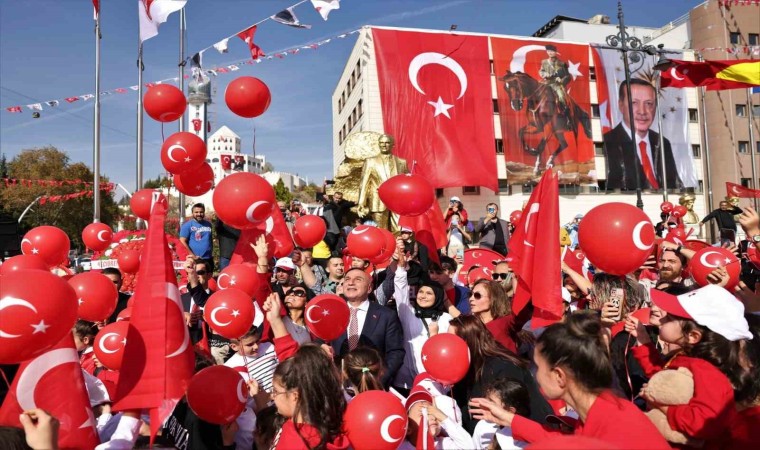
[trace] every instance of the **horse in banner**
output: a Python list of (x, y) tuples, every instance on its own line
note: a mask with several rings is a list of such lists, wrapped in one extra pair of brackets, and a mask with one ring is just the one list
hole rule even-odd
[(537, 158), (533, 173), (538, 174), (541, 168), (542, 156), (553, 136), (558, 144), (546, 161), (546, 169), (551, 168), (557, 155), (567, 148), (568, 144), (564, 134), (568, 130), (572, 131), (577, 142), (578, 130), (582, 127), (587, 137), (591, 138), (591, 124), (589, 115), (578, 106), (569, 95), (565, 96), (565, 104), (561, 103), (556, 92), (549, 85), (539, 82), (526, 73), (507, 71), (501, 79), (510, 101), (511, 108), (515, 111), (522, 112), (526, 117), (528, 124), (520, 128), (519, 135), (524, 151)]

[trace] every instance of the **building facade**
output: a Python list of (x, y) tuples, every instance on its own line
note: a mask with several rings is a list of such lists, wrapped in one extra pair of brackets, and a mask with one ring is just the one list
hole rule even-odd
[[(383, 132), (383, 119), (375, 53), (371, 29), (367, 27), (360, 32), (332, 97), (333, 121), (333, 155), (335, 172), (344, 157), (343, 143), (349, 134), (360, 131)], [(477, 186), (437, 189), (440, 205), (445, 208), (451, 196), (457, 196), (462, 200), (472, 220), (484, 216), (487, 204), (493, 202), (498, 204), (504, 218), (511, 211), (521, 209), (530, 196), (531, 185), (509, 185), (496, 100), (498, 83), (495, 74), (491, 74), (492, 98), (494, 102), (494, 157), (497, 163), (497, 174), (499, 181), (499, 193)], [(589, 78), (591, 96), (592, 132), (595, 149), (595, 164), (600, 184), (574, 185), (560, 185), (560, 223), (569, 223), (577, 213), (584, 213), (600, 203), (619, 202), (635, 204), (636, 196), (630, 193), (608, 193), (603, 189), (606, 171), (603, 152), (596, 84), (592, 69)], [(586, 20), (557, 16), (535, 33), (533, 39), (567, 40), (577, 43), (603, 44), (607, 35), (618, 33), (617, 27), (601, 16)], [(685, 51), (687, 59), (694, 59), (689, 49), (689, 21), (683, 18), (660, 29), (652, 28), (629, 27), (627, 31), (652, 45), (664, 44), (666, 48)], [(689, 135), (695, 157), (695, 171), (701, 187), (693, 190), (696, 199), (694, 211), (702, 218), (707, 210), (702, 180), (701, 139), (701, 115), (695, 114), (689, 125)], [(654, 223), (659, 222), (659, 206), (663, 199), (663, 193), (644, 193), (643, 197), (644, 209)], [(697, 111), (699, 101), (696, 89), (688, 89), (688, 108)], [(670, 191), (668, 200), (677, 204), (680, 192)], [(479, 33), (456, 33), (460, 35)], [(493, 54), (489, 49), (493, 61)]]

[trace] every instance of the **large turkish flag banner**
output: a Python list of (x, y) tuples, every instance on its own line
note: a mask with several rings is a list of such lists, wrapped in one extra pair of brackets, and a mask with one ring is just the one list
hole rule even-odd
[(393, 136), (396, 142), (394, 154), (406, 160), (413, 172), (424, 176), (436, 187), (483, 186), (498, 192), (488, 39), (484, 36), (466, 36), (449, 33), (400, 31), (372, 28), (375, 49), (385, 132)]

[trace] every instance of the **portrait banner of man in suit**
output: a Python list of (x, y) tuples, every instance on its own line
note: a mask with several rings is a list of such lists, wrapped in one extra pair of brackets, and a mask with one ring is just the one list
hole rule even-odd
[[(653, 68), (657, 57), (644, 55), (642, 61), (630, 63), (630, 87), (633, 116), (629, 117), (628, 87), (626, 83), (621, 51), (593, 48), (593, 56), (596, 69), (599, 108), (603, 137), (606, 172), (606, 190), (636, 191), (636, 171), (639, 175), (639, 185), (642, 189), (656, 191), (664, 188), (666, 181), (668, 189), (677, 189), (698, 186), (688, 129), (689, 113), (686, 89), (675, 88), (656, 89), (656, 73)], [(658, 113), (662, 118), (662, 131), (658, 125)], [(662, 147), (659, 133), (663, 132)]]

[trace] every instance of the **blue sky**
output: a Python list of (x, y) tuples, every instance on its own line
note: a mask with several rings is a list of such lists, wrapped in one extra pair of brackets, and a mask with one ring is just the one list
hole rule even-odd
[[(0, 0), (0, 149), (10, 160), (23, 149), (52, 145), (68, 153), (72, 161), (92, 163), (92, 102), (64, 103), (55, 109), (46, 106), (37, 120), (25, 106), (22, 114), (7, 113), (7, 107), (94, 93), (94, 26), (91, 0)], [(217, 76), (216, 121), (214, 127), (227, 125), (242, 137), (243, 151), (250, 152), (253, 126), (257, 128), (257, 152), (265, 155), (276, 169), (305, 175), (319, 184), (332, 173), (331, 96), (357, 35), (336, 40), (313, 51), (303, 51), (294, 56), (243, 66), (239, 72)], [(455, 23), (460, 31), (522, 35), (530, 35), (557, 14), (585, 18), (604, 13), (616, 22), (616, 2), (612, 0), (342, 0), (341, 9), (333, 12), (325, 23), (308, 1), (294, 10), (302, 23), (314, 25), (310, 30), (292, 28), (270, 21), (259, 26), (255, 41), (267, 53), (313, 42), (369, 25), (447, 29)], [(189, 0), (187, 6), (187, 56), (291, 5), (298, 0), (276, 1), (244, 0)], [(102, 0), (102, 62), (101, 91), (137, 84), (136, 56), (137, 44), (137, 0)], [(102, 173), (131, 190), (135, 187), (136, 92), (102, 97)], [(177, 76), (179, 14), (175, 13), (161, 26), (159, 35), (144, 43), (145, 83)], [(237, 117), (224, 106), (223, 94), (226, 84), (239, 75), (255, 76), (267, 83), (272, 92), (272, 105), (265, 114), (254, 120)], [(685, 13), (701, 2), (681, 0), (665, 1), (624, 1), (627, 25), (659, 27)], [(163, 171), (158, 155), (162, 139), (162, 126), (145, 115), (145, 156), (144, 179), (153, 178)], [(204, 67), (232, 64), (249, 56), (247, 46), (237, 38), (229, 40), (229, 54), (219, 54), (213, 49), (204, 53)], [(176, 122), (163, 126), (166, 137), (177, 130)]]

